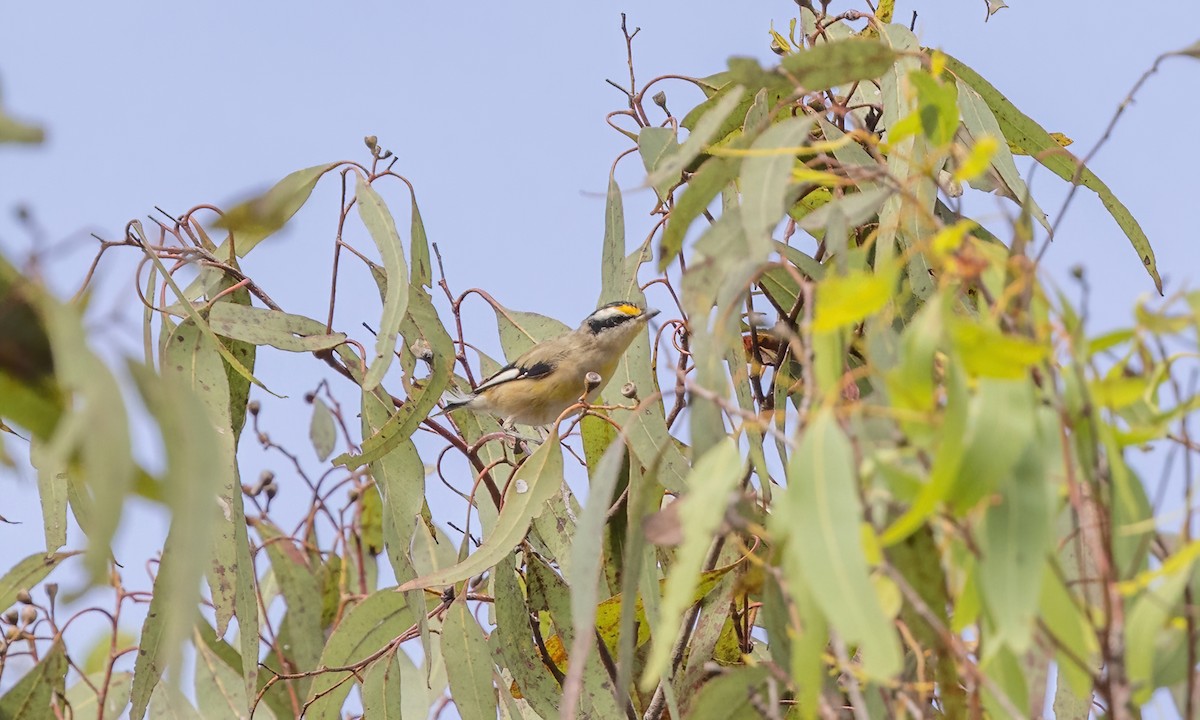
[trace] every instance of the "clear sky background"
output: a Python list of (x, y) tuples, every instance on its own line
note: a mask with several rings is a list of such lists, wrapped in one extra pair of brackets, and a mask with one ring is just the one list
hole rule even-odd
[[(58, 247), (43, 269), (61, 293), (73, 292), (94, 248), (89, 231), (117, 240), (125, 223), (159, 206), (175, 214), (203, 201), (227, 205), (299, 168), (344, 159), (367, 160), (361, 137), (372, 133), (400, 158), (396, 169), (415, 183), (429, 237), (440, 245), (453, 288), (483, 287), (509, 307), (545, 313), (573, 325), (595, 307), (607, 168), (630, 142), (604, 125), (605, 114), (623, 106), (624, 97), (603, 80), (628, 81), (619, 12), (642, 29), (634, 44), (639, 81), (666, 73), (701, 76), (722, 70), (729, 55), (752, 55), (770, 61), (768, 27), (786, 31), (792, 1), (592, 3), (418, 3), (212, 2), (188, 4), (137, 2), (0, 4), (0, 81), (7, 112), (44, 123), (49, 137), (43, 146), (0, 146), (0, 249), (17, 261), (28, 253), (31, 233), (14, 219), (18, 202), (30, 206), (43, 244)], [(1016, 0), (985, 24), (984, 0), (898, 0), (897, 19), (917, 11), (916, 31), (924, 44), (944, 49), (972, 66), (1045, 127), (1076, 139), (1073, 150), (1082, 155), (1097, 141), (1115, 108), (1155, 57), (1200, 39), (1200, 5), (1193, 0), (1159, 0), (1150, 14), (1118, 1)], [(1138, 218), (1155, 249), (1168, 294), (1195, 283), (1200, 259), (1194, 215), (1200, 150), (1190, 126), (1200, 113), (1200, 62), (1177, 57), (1150, 80), (1091, 166)], [(1154, 288), (1124, 236), (1092, 193), (1081, 190), (1046, 261), (1047, 275), (1078, 297), (1067, 268), (1082, 262), (1096, 291), (1090, 308), (1096, 330), (1130, 323), (1133, 300)], [(338, 183), (328, 177), (289, 229), (251, 254), (244, 267), (286, 310), (324, 318)], [(105, 352), (139, 354), (139, 307), (131, 290), (132, 252), (101, 267), (92, 325)], [(306, 446), (307, 409), (300, 398), (325, 373), (311, 359), (261, 352), (259, 377), (281, 377), (272, 387), (291, 398), (274, 406), (304, 420), (277, 417), (271, 431), (296, 449)], [(40, 515), (30, 474), (4, 484), (0, 514), (25, 524), (0, 526), (0, 545), (13, 560), (41, 548)], [(161, 516), (135, 501), (119, 544), (133, 560), (160, 543), (166, 529)], [(631, 244), (644, 238), (652, 202), (635, 161), (620, 171)], [(364, 285), (339, 305), (338, 325), (355, 333), (359, 321), (378, 323), (377, 297), (363, 274)], [(1055, 216), (1067, 188), (1047, 171), (1038, 171), (1031, 186), (1042, 207)], [(498, 358), (491, 314), (479, 304), (467, 332)], [(669, 106), (680, 115), (699, 100), (698, 92), (678, 83), (666, 86)], [(387, 195), (406, 229), (404, 195)], [(987, 198), (979, 207), (994, 218), (996, 205)], [(104, 320), (117, 307), (124, 321)]]

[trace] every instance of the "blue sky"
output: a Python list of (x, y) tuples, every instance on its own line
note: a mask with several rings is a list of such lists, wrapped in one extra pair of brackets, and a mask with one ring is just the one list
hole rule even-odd
[[(0, 147), (0, 248), (17, 259), (28, 251), (28, 235), (13, 219), (16, 202), (29, 204), (48, 242), (73, 251), (45, 265), (51, 284), (70, 293), (93, 250), (88, 231), (115, 240), (126, 222), (159, 206), (174, 214), (202, 201), (227, 205), (299, 168), (342, 159), (366, 159), (362, 136), (373, 134), (400, 158), (396, 169), (414, 181), (430, 238), (440, 245), (453, 288), (483, 287), (509, 307), (542, 312), (573, 325), (595, 306), (607, 167), (629, 142), (605, 126), (604, 115), (622, 106), (622, 96), (603, 81), (628, 79), (618, 13), (643, 30), (634, 43), (639, 81), (667, 72), (703, 76), (723, 69), (729, 54), (768, 58), (769, 24), (785, 30), (793, 2), (659, 2), (636, 3), (192, 3), (188, 7), (158, 2), (77, 3), (70, 11), (45, 3), (11, 3), (0, 12), (0, 85), (8, 112), (45, 123), (49, 139), (42, 147)], [(918, 14), (916, 29), (924, 44), (942, 48), (971, 65), (1047, 128), (1073, 137), (1080, 155), (1096, 143), (1117, 104), (1157, 55), (1197, 41), (1200, 7), (1194, 0), (1160, 0), (1150, 16), (1115, 1), (1016, 0), (985, 24), (983, 0), (898, 0), (897, 18)], [(1129, 207), (1154, 244), (1168, 293), (1195, 281), (1199, 258), (1194, 212), (1200, 152), (1188, 128), (1200, 111), (1200, 63), (1180, 58), (1167, 61), (1140, 94), (1091, 166)], [(1128, 323), (1134, 298), (1154, 290), (1121, 232), (1092, 193), (1082, 189), (1046, 262), (1047, 273), (1078, 297), (1066, 277), (1070, 265), (1084, 263), (1095, 289), (1091, 308), (1096, 330)], [(287, 310), (324, 318), (338, 185), (327, 178), (289, 229), (251, 254), (245, 267)], [(110, 352), (137, 352), (139, 308), (133, 305), (129, 253), (103, 267), (94, 304), (100, 312), (124, 305), (124, 324), (93, 320), (99, 343)], [(0, 543), (17, 556), (41, 548), (36, 497), (27, 474), (2, 514), (26, 524), (0, 527)], [(258, 375), (284, 377), (274, 389), (297, 402), (323, 373), (311, 360), (268, 353)], [(652, 202), (634, 162), (620, 172), (631, 243), (645, 236)], [(134, 506), (136, 521), (120, 538), (130, 551), (152, 545), (165, 532), (161, 517)], [(353, 332), (361, 320), (376, 324), (379, 310), (348, 287), (337, 322)], [(1042, 170), (1033, 176), (1033, 194), (1054, 217), (1065, 193), (1064, 184)], [(489, 312), (477, 305), (467, 330), (499, 357)], [(669, 105), (680, 114), (697, 101), (698, 93), (681, 84), (667, 87)], [(276, 425), (278, 436), (305, 450), (306, 422)], [(398, 211), (408, 202), (395, 189), (388, 198)]]

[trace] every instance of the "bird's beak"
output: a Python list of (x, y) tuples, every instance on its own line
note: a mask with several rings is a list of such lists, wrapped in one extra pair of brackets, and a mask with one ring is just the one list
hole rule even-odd
[(643, 314), (642, 319), (647, 321), (658, 315), (661, 312), (657, 309), (647, 308)]

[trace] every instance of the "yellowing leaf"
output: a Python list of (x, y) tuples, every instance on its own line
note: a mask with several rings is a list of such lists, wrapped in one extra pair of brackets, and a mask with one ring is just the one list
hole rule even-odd
[[(1051, 139), (1061, 147), (1065, 148), (1073, 144), (1074, 140), (1062, 133), (1057, 132), (1047, 133)], [(1028, 151), (1019, 145), (1009, 140), (1007, 144), (1011, 153), (1015, 155), (1030, 155)]]
[(994, 326), (960, 317), (950, 324), (951, 336), (968, 372), (974, 376), (1015, 379), (1023, 376), (1034, 365), (1045, 359), (1049, 352), (1048, 347), (1026, 337), (1006, 334)]
[(897, 276), (894, 267), (889, 266), (876, 273), (864, 271), (852, 271), (844, 276), (832, 276), (822, 280), (817, 289), (813, 328), (815, 332), (828, 332), (855, 324), (883, 308), (892, 296)]
[(998, 140), (993, 135), (985, 135), (977, 139), (969, 154), (958, 166), (953, 175), (953, 179), (957, 182), (970, 181), (980, 176), (990, 167), (992, 160), (999, 148)]
[(932, 241), (932, 248), (935, 255), (939, 257), (944, 257), (958, 250), (967, 234), (978, 225), (972, 220), (964, 219), (939, 231)]

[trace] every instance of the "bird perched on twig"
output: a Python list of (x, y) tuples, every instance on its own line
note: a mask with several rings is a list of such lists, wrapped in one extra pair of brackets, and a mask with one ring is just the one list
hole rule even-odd
[[(593, 401), (611, 378), (621, 357), (632, 341), (659, 311), (640, 307), (632, 302), (619, 301), (604, 305), (588, 316), (576, 330), (539, 343), (483, 382), (468, 395), (451, 390), (444, 412), (465, 408), (478, 412), (489, 412), (502, 418), (505, 424), (544, 425), (555, 421), (563, 411), (586, 395), (587, 402)], [(589, 372), (600, 376), (600, 382), (588, 383)]]

